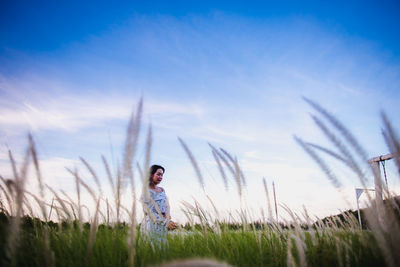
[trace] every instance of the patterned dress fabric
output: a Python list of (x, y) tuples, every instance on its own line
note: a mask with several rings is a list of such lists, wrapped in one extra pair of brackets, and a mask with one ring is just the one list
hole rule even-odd
[[(162, 216), (167, 213), (168, 206), (167, 197), (164, 189), (160, 192), (156, 192), (153, 190), (149, 189), (149, 194), (151, 199), (145, 199), (142, 195), (141, 199), (143, 206), (145, 214), (141, 227), (141, 232), (151, 239), (149, 240), (154, 244), (160, 245), (167, 244), (167, 219)], [(162, 214), (159, 214), (155, 205), (155, 203), (158, 207), (158, 208)]]

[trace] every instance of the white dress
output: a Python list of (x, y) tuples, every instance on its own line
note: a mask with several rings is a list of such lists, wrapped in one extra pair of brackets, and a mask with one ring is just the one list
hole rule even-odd
[(167, 219), (162, 215), (169, 214), (167, 197), (164, 188), (161, 192), (157, 192), (149, 188), (149, 194), (151, 199), (145, 199), (143, 193), (141, 199), (144, 211), (144, 217), (143, 221), (141, 225), (141, 232), (145, 234), (149, 238), (152, 243), (157, 243), (158, 245), (167, 244)]

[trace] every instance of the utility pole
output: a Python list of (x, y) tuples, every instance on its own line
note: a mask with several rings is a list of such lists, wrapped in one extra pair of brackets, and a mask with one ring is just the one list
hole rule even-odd
[(389, 160), (393, 158), (393, 154), (387, 154), (381, 156), (375, 157), (368, 160), (368, 162), (371, 166), (373, 170), (375, 187), (376, 200), (379, 201), (383, 201), (382, 192), (382, 181), (379, 163), (383, 161)]
[(383, 222), (383, 213), (382, 215), (383, 210), (383, 206), (382, 187), (382, 180), (381, 176), (380, 167), (379, 165), (381, 161), (389, 160), (393, 158), (393, 154), (387, 154), (381, 156), (375, 157), (368, 160), (368, 162), (371, 166), (373, 171), (375, 187), (375, 197), (377, 212), (379, 219), (380, 222)]

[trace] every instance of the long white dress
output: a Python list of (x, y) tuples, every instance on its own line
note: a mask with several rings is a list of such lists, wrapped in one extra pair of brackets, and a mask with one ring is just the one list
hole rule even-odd
[(141, 225), (141, 232), (151, 239), (149, 241), (158, 245), (167, 245), (167, 219), (162, 215), (166, 214), (169, 215), (169, 207), (167, 198), (164, 188), (161, 192), (157, 192), (149, 188), (149, 193), (150, 199), (145, 197), (143, 193), (141, 199), (144, 211), (144, 217), (143, 221)]

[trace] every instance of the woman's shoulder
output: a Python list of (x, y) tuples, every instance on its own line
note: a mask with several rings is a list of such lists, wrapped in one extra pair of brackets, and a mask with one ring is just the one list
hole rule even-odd
[(165, 192), (164, 188), (160, 187), (157, 187), (157, 189), (153, 189), (149, 188), (149, 191), (155, 193), (160, 193)]

